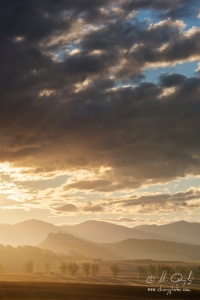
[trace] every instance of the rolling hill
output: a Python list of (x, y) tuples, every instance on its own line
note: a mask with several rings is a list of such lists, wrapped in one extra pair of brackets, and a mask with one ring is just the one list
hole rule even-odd
[(90, 241), (98, 243), (103, 243), (118, 242), (127, 239), (131, 238), (146, 239), (150, 238), (153, 239), (164, 239), (161, 234), (151, 233), (143, 231), (143, 230), (131, 228), (106, 222), (98, 221), (90, 220), (92, 221), (88, 221), (72, 226), (63, 226), (62, 228), (64, 232), (67, 232), (76, 236), (87, 240)]
[(28, 245), (35, 246), (43, 242), (49, 233), (57, 233), (61, 232), (70, 234), (82, 239), (95, 243), (116, 243), (128, 239), (150, 239), (163, 240), (182, 243), (186, 243), (200, 245), (200, 223), (190, 223), (183, 221), (173, 223), (165, 225), (144, 225), (131, 228), (106, 222), (98, 221), (88, 221), (72, 226), (66, 225), (62, 226), (58, 226), (45, 222), (37, 220), (29, 220), (14, 225), (4, 224), (0, 224), (0, 244), (16, 246), (21, 245)]
[(132, 228), (133, 231), (138, 230), (140, 230), (150, 235), (158, 235), (158, 236), (162, 235), (162, 239), (167, 240), (172, 240), (185, 243), (196, 244), (200, 245), (200, 223), (191, 223), (184, 221), (181, 221), (177, 222), (159, 226), (157, 225), (143, 225)]
[(59, 232), (60, 228), (50, 223), (45, 222), (38, 220), (30, 220), (12, 225), (6, 224), (0, 224), (0, 244), (7, 245), (17, 246), (22, 245), (28, 245), (35, 246), (43, 241), (49, 233), (50, 232)]
[(108, 259), (118, 258), (120, 257), (114, 255), (116, 254), (106, 247), (100, 245), (92, 242), (87, 241), (83, 239), (78, 238), (66, 233), (50, 233), (43, 243), (40, 244), (39, 247), (44, 249), (48, 249), (58, 253), (62, 253), (79, 257), (95, 258)]
[(106, 260), (127, 259), (149, 259), (158, 260), (199, 261), (200, 259), (200, 246), (159, 240), (149, 240), (133, 239), (129, 239), (116, 243), (109, 243), (99, 244), (86, 241), (65, 233), (61, 233), (57, 234), (56, 233), (52, 234), (49, 234), (45, 241), (39, 245), (40, 248), (52, 250), (52, 251), (67, 254), (69, 255), (74, 254), (81, 256), (81, 255), (90, 258), (102, 259)]

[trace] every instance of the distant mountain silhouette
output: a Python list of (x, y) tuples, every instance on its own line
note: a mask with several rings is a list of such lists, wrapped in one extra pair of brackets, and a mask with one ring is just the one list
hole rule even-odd
[(98, 244), (93, 243), (80, 239), (68, 234), (62, 233), (59, 234), (49, 234), (47, 238), (44, 242), (39, 245), (40, 248), (48, 249), (53, 251), (71, 255), (71, 254), (82, 255), (89, 258), (100, 258), (105, 260), (116, 259), (142, 259), (165, 260), (200, 261), (200, 245), (194, 245), (184, 244), (166, 241), (156, 240), (150, 240), (130, 239), (115, 243)]
[(149, 233), (142, 230), (127, 227), (106, 222), (101, 221), (97, 221), (91, 220), (92, 221), (88, 221), (72, 226), (64, 226), (62, 227), (64, 231), (72, 234), (78, 237), (83, 238), (89, 241), (100, 243), (117, 242), (130, 238), (146, 239), (151, 238), (160, 239), (165, 238), (160, 235), (152, 233), (151, 236)]
[(132, 229), (133, 231), (138, 230), (140, 230), (146, 233), (149, 233), (150, 237), (153, 233), (153, 235), (162, 235), (162, 239), (167, 240), (173, 240), (179, 242), (194, 244), (196, 244), (200, 245), (200, 223), (191, 223), (184, 221), (181, 221), (177, 222), (159, 226), (157, 225), (145, 225), (134, 227)]
[(58, 226), (38, 220), (29, 220), (14, 225), (4, 224), (0, 224), (0, 244), (16, 246), (21, 245), (30, 245), (35, 246), (43, 242), (49, 233), (57, 233), (59, 232), (71, 234), (81, 239), (84, 239), (91, 242), (100, 243), (114, 243), (133, 238), (138, 239), (149, 239), (164, 240), (183, 243), (197, 244), (200, 245), (200, 223), (190, 223), (182, 221), (160, 226), (154, 225), (144, 225), (131, 228), (106, 222), (90, 220), (80, 224), (71, 226), (63, 225), (65, 226)]
[(199, 261), (200, 257), (200, 245), (192, 245), (183, 243), (179, 243), (161, 240), (148, 240), (130, 239), (115, 244), (112, 248), (113, 252), (117, 255), (123, 255), (123, 258), (130, 259), (136, 258), (147, 259), (161, 260), (184, 261)]
[(50, 233), (44, 242), (37, 246), (41, 247), (39, 248), (49, 249), (55, 252), (68, 254), (71, 255), (82, 256), (92, 258), (96, 258), (111, 259), (115, 256), (113, 252), (106, 248), (105, 248), (99, 244), (97, 244), (75, 237), (72, 235), (65, 233)]
[(0, 224), (0, 244), (16, 246), (21, 245), (32, 245), (34, 246), (42, 242), (50, 232), (59, 232), (60, 228), (50, 223), (45, 222), (38, 220), (29, 220), (14, 225), (4, 224)]
[(106, 222), (98, 221), (87, 221), (78, 225), (70, 226), (63, 226), (64, 231), (93, 242), (101, 243), (114, 242), (118, 242), (127, 239), (131, 238), (142, 239), (156, 239), (172, 241), (177, 242), (195, 244), (200, 245), (200, 223), (190, 223), (183, 221), (173, 223), (165, 225), (144, 225), (131, 228)]

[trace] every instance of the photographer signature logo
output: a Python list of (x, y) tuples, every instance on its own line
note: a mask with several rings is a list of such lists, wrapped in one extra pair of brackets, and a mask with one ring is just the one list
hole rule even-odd
[[(192, 279), (195, 279), (193, 278), (192, 277), (192, 271), (189, 273), (188, 278), (184, 278), (184, 276), (180, 273), (173, 273), (175, 274), (171, 275), (169, 279), (167, 279), (167, 272), (168, 271), (164, 270), (158, 282), (159, 283), (169, 282), (176, 283), (182, 283), (184, 287), (186, 284), (189, 285), (192, 283)], [(146, 282), (149, 284), (155, 283), (156, 279), (153, 275), (151, 275), (147, 278)]]
[[(147, 280), (145, 281), (149, 284), (153, 284), (157, 283), (160, 284), (160, 286), (158, 288), (152, 287), (154, 288), (148, 288), (148, 291), (153, 292), (167, 292), (167, 295), (171, 295), (172, 292), (190, 292), (192, 291), (185, 286), (187, 286), (191, 285), (192, 281), (195, 278), (192, 278), (192, 270), (189, 274), (187, 278), (186, 278), (180, 273), (175, 273), (169, 276), (168, 275), (168, 271), (166, 270), (165, 269), (162, 273), (161, 277), (158, 279), (156, 279), (156, 277), (152, 275), (148, 276)], [(163, 283), (172, 283), (172, 285), (170, 288), (166, 287), (162, 287), (161, 284), (165, 284)], [(181, 288), (178, 286), (181, 285)]]

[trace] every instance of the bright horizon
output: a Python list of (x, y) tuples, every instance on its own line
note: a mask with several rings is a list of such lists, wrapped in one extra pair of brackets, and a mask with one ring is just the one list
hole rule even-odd
[(127, 224), (129, 223), (124, 224), (124, 221), (118, 220), (116, 218), (115, 222), (108, 219), (102, 219), (104, 220), (98, 219), (92, 219), (77, 223), (54, 223), (42, 220), (43, 219), (38, 219), (34, 218), (36, 219), (26, 219), (19, 221), (21, 222), (0, 223), (0, 225), (14, 225), (27, 222), (34, 221), (43, 222), (48, 224), (48, 223), (59, 227), (66, 226), (71, 226), (78, 225), (82, 224), (86, 222), (92, 222), (92, 221), (105, 223), (122, 226), (124, 227), (131, 228), (137, 227), (141, 225), (155, 225), (159, 226), (172, 224), (182, 222), (191, 223), (200, 223), (200, 222), (197, 221), (193, 222), (182, 220), (171, 222), (167, 223), (159, 224), (154, 223), (154, 224), (143, 223), (139, 225), (133, 225)]

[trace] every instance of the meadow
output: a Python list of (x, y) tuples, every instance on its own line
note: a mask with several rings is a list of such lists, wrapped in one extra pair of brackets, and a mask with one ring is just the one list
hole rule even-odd
[[(195, 271), (199, 269), (199, 264), (191, 262), (165, 261), (139, 260), (131, 261), (98, 261), (99, 270), (95, 276), (90, 271), (87, 275), (83, 268), (84, 263), (92, 265), (94, 261), (87, 262), (79, 261), (76, 262), (79, 268), (75, 274), (71, 275), (68, 268), (64, 275), (59, 268), (53, 268), (47, 272), (41, 269), (36, 269), (31, 273), (5, 273), (0, 274), (0, 300), (21, 300), (25, 299), (38, 300), (56, 300), (60, 299), (65, 300), (104, 300), (149, 299), (175, 299), (195, 300), (200, 299), (200, 278)], [(190, 284), (182, 282), (178, 282), (178, 289), (176, 289), (176, 284), (168, 281), (174, 270), (182, 274), (184, 279), (188, 277), (191, 269), (193, 271), (192, 280)], [(159, 281), (162, 276), (164, 270), (168, 272), (166, 278), (165, 282), (159, 283)], [(147, 282), (147, 278), (154, 275), (155, 280), (152, 284)], [(112, 265), (118, 268), (117, 274), (111, 271)]]

